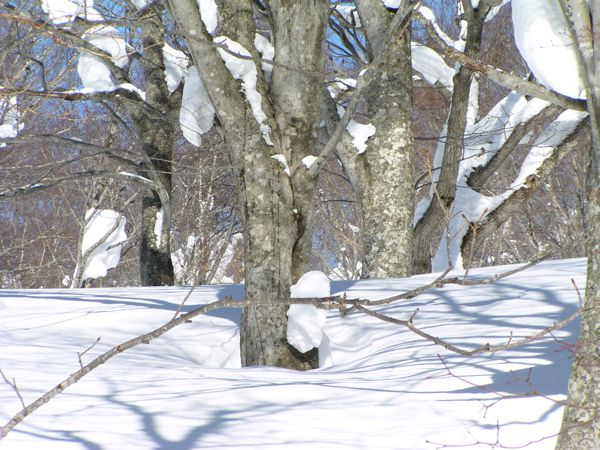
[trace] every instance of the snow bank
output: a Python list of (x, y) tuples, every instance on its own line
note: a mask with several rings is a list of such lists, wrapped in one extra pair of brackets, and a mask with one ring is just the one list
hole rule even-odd
[(520, 52), (535, 76), (542, 84), (552, 90), (564, 95), (575, 98), (585, 98), (584, 83), (579, 71), (575, 47), (569, 31), (567, 21), (562, 12), (559, 0), (512, 0), (512, 13), (515, 41)]
[[(319, 309), (312, 305), (290, 305), (288, 312), (288, 323), (287, 336), (288, 342), (298, 350), (303, 353), (321, 345), (324, 334), (323, 329), (325, 325), (327, 314), (327, 310)], [(321, 298), (330, 296), (330, 282), (326, 274), (320, 271), (311, 271), (306, 273), (299, 279), (297, 283), (290, 288), (290, 298)], [(327, 354), (319, 355), (322, 360), (327, 359)]]

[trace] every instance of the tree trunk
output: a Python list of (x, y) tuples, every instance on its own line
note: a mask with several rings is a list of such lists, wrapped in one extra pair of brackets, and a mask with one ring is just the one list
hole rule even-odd
[(600, 21), (600, 4), (581, 0), (561, 0), (562, 7), (571, 27), (571, 32), (577, 44), (579, 64), (585, 83), (592, 138), (592, 142), (586, 184), (586, 214), (585, 219), (586, 229), (587, 277), (585, 299), (581, 313), (579, 336), (575, 350), (572, 372), (569, 379), (568, 396), (560, 432), (556, 448), (561, 450), (600, 449), (600, 256)]
[(582, 309), (578, 341), (575, 348), (572, 370), (569, 381), (567, 403), (565, 408), (561, 430), (556, 448), (562, 450), (596, 449), (600, 447), (600, 274), (600, 125), (599, 116), (596, 115), (592, 134), (591, 163), (588, 169), (586, 201), (586, 228), (587, 278), (584, 304)]
[[(472, 70), (462, 66), (454, 77), (454, 86), (451, 105), (447, 123), (447, 134), (441, 167), (433, 169), (439, 170), (440, 175), (438, 180), (434, 185), (434, 193), (428, 208), (415, 226), (415, 232), (413, 255), (413, 274), (431, 272), (431, 259), (435, 251), (434, 243), (439, 241), (440, 232), (449, 222), (451, 209), (455, 198), (457, 178), (460, 162), (463, 156), (464, 140), (464, 134), (467, 123), (468, 106), (472, 81)], [(470, 14), (468, 18), (468, 28), (465, 46), (465, 54), (472, 57), (477, 55), (480, 48), (485, 16), (488, 8)]]
[[(240, 93), (239, 82), (233, 79), (216, 52), (201, 20), (195, 2), (187, 0), (171, 0), (170, 4), (179, 27), (186, 36), (195, 35), (187, 41), (194, 60), (225, 132), (225, 138), (237, 181), (244, 234), (245, 260), (245, 299), (275, 299), (289, 296), (290, 285), (306, 266), (310, 247), (312, 203), (314, 181), (306, 179), (302, 171), (307, 172), (300, 159), (314, 150), (321, 106), (313, 93), (321, 93), (325, 61), (325, 34), (329, 4), (326, 0), (274, 0), (269, 3), (273, 32), (275, 36), (276, 62), (268, 85), (257, 62), (257, 90), (261, 97), (261, 106), (266, 118), (261, 129), (244, 95)], [(246, 308), (243, 313), (240, 334), (242, 362), (243, 366), (272, 365), (296, 369), (315, 368), (316, 352), (301, 355), (287, 343), (287, 306), (272, 305)], [(255, 26), (251, 0), (221, 0), (219, 4), (220, 33), (239, 43), (255, 57), (259, 56), (254, 47)], [(286, 158), (290, 171), (289, 176), (275, 156)], [(271, 146), (263, 133), (266, 125), (270, 128)]]
[[(414, 151), (412, 129), (412, 69), (410, 45), (410, 27), (390, 45), (382, 39), (388, 32), (394, 13), (389, 12), (381, 2), (356, 1), (357, 9), (366, 31), (369, 57), (371, 61), (381, 52), (386, 51), (378, 76), (366, 91), (365, 100), (367, 105), (366, 120), (376, 128), (375, 134), (367, 141), (367, 150), (357, 155), (357, 151), (346, 135), (339, 147), (339, 153), (361, 205), (364, 224), (363, 231), (364, 254), (362, 277), (367, 278), (383, 278), (407, 276), (411, 273), (413, 199), (414, 195), (413, 176)], [(403, 11), (408, 2), (403, 2), (398, 11)]]
[(145, 156), (143, 175), (155, 181), (159, 187), (156, 191), (145, 191), (142, 202), (142, 222), (140, 242), (140, 281), (143, 286), (174, 285), (174, 274), (170, 248), (170, 234), (171, 212), (170, 200), (172, 183), (171, 170), (172, 150), (175, 134), (173, 122), (173, 112), (178, 110), (180, 102), (177, 92), (170, 98), (164, 74), (164, 64), (162, 52), (164, 37), (164, 31), (160, 15), (163, 9), (156, 4), (144, 22), (142, 29), (142, 42), (144, 54), (141, 62), (146, 82), (146, 102), (156, 109), (153, 115), (148, 114), (146, 110), (138, 110), (133, 114), (142, 148), (142, 152)]

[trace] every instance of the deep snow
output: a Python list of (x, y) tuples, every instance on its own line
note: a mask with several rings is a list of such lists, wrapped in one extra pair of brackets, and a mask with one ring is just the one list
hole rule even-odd
[[(140, 346), (107, 362), (33, 414), (0, 442), (1, 450), (44, 449), (230, 449), (234, 448), (403, 449), (433, 449), (443, 444), (467, 446), (477, 441), (495, 443), (498, 431), (502, 445), (523, 445), (536, 440), (528, 449), (552, 449), (563, 411), (556, 401), (564, 398), (570, 365), (569, 343), (573, 343), (576, 323), (548, 338), (510, 352), (470, 357), (458, 356), (398, 326), (357, 313), (342, 318), (330, 311), (324, 331), (330, 340), (332, 366), (304, 373), (269, 367), (239, 368), (238, 332), (239, 310), (225, 308), (182, 325), (150, 344)], [(28, 403), (79, 368), (77, 356), (100, 336), (100, 342), (83, 357), (84, 362), (113, 346), (168, 321), (189, 289), (184, 287), (59, 290), (0, 290), (0, 367), (9, 378), (14, 378)], [(419, 297), (376, 308), (380, 312), (405, 320), (419, 307), (415, 325), (456, 345), (471, 348), (484, 343), (496, 343), (525, 336), (573, 313), (579, 300), (570, 278), (583, 288), (586, 263), (582, 260), (550, 261), (491, 284), (467, 287), (456, 285), (431, 290)], [(331, 293), (347, 292), (349, 297), (383, 298), (422, 285), (434, 277), (428, 275), (402, 280), (338, 281), (331, 284)], [(228, 295), (241, 298), (241, 286), (198, 287), (184, 309)], [(18, 400), (7, 384), (0, 384), (0, 420), (4, 423), (21, 408)], [(497, 273), (506, 268), (473, 269), (470, 278)], [(546, 397), (516, 395), (536, 390)], [(479, 444), (468, 449), (490, 449), (488, 445)]]

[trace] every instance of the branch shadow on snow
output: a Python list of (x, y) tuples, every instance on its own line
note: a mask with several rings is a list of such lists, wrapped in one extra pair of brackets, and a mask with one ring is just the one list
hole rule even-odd
[[(148, 308), (175, 312), (190, 290), (186, 285), (177, 287), (158, 287), (129, 289), (125, 288), (114, 288), (82, 289), (73, 290), (67, 289), (25, 290), (0, 290), (0, 301), (16, 299), (41, 299), (45, 301), (64, 301), (80, 303), (91, 307), (90, 312), (98, 313), (103, 311), (93, 309), (93, 304), (127, 308)], [(208, 303), (227, 296), (237, 299), (243, 298), (244, 285), (215, 285), (196, 287), (190, 298), (180, 310), (185, 313), (202, 304)], [(206, 313), (207, 316), (227, 319), (239, 324), (239, 311), (234, 308), (224, 308)], [(104, 311), (109, 313), (115, 310), (114, 309)], [(173, 298), (165, 301), (164, 297)]]

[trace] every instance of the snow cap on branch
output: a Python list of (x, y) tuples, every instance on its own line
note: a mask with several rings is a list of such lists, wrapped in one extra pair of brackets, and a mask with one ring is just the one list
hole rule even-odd
[(562, 11), (559, 0), (512, 0), (512, 12), (515, 41), (520, 52), (529, 67), (539, 82), (555, 92), (574, 98), (585, 98), (584, 83), (579, 70), (575, 45), (570, 34), (567, 21)]
[[(126, 221), (125, 217), (115, 211), (107, 209), (99, 210), (92, 208), (85, 213), (86, 222), (81, 250), (84, 257), (84, 267), (81, 280), (106, 276), (108, 270), (117, 266), (119, 262), (122, 244), (127, 238), (125, 230)], [(85, 258), (87, 251), (89, 254)]]
[(270, 137), (271, 129), (266, 123), (267, 117), (262, 108), (262, 97), (257, 90), (257, 70), (253, 60), (238, 58), (235, 54), (245, 57), (252, 57), (251, 53), (240, 44), (232, 40), (225, 36), (214, 37), (214, 43), (223, 45), (227, 48), (228, 52), (222, 48), (218, 48), (219, 55), (234, 78), (241, 81), (241, 90), (245, 95), (255, 118), (260, 127), (261, 132), (264, 140), (267, 145), (273, 145)]
[(186, 72), (189, 60), (186, 54), (181, 51), (176, 49), (165, 43), (162, 50), (165, 69), (165, 79), (167, 83), (169, 94), (170, 94), (176, 90), (180, 84)]
[(184, 136), (190, 143), (196, 146), (201, 146), (201, 135), (209, 131), (214, 123), (215, 110), (208, 95), (208, 93), (195, 67), (191, 66), (186, 73), (179, 119), (181, 128)]

